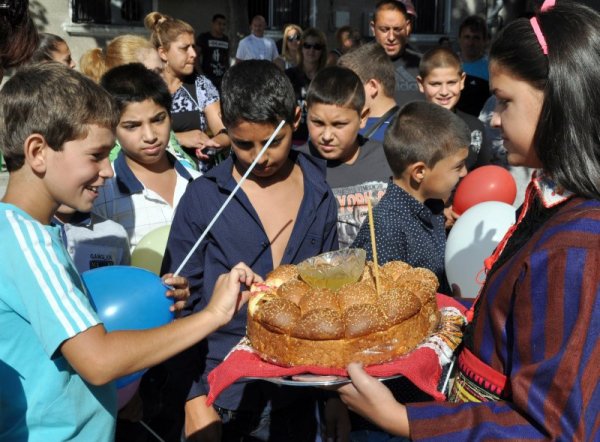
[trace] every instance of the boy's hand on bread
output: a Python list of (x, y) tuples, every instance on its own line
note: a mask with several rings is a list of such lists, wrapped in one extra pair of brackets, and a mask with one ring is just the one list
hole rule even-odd
[(166, 296), (173, 298), (174, 302), (173, 306), (170, 307), (170, 311), (175, 312), (181, 311), (185, 307), (187, 299), (190, 297), (189, 281), (184, 276), (174, 276), (171, 272), (162, 276), (162, 279), (164, 283), (172, 287), (173, 288), (166, 291)]
[(223, 325), (230, 321), (234, 314), (238, 312), (243, 305), (248, 300), (250, 293), (248, 290), (240, 291), (243, 283), (244, 287), (249, 287), (256, 282), (262, 282), (262, 278), (254, 273), (245, 263), (240, 263), (233, 267), (229, 273), (220, 275), (216, 282), (211, 299), (205, 310), (215, 316), (219, 324)]

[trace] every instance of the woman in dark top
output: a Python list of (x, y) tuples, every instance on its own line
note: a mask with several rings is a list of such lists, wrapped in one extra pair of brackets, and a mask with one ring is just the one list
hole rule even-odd
[(302, 145), (308, 140), (308, 131), (306, 123), (306, 105), (305, 100), (308, 87), (312, 79), (319, 71), (325, 67), (327, 59), (327, 48), (325, 35), (319, 30), (315, 28), (308, 28), (302, 33), (300, 62), (296, 67), (288, 69), (285, 72), (292, 84), (295, 92), (298, 105), (301, 109), (302, 115), (298, 129), (294, 132), (294, 144)]
[(151, 39), (165, 65), (163, 76), (173, 96), (173, 102), (171, 110), (172, 127), (180, 144), (185, 148), (192, 151), (203, 164), (205, 170), (210, 167), (212, 155), (229, 147), (230, 141), (220, 117), (219, 92), (206, 76), (197, 74), (194, 69), (196, 54), (194, 47), (194, 30), (188, 23), (157, 12), (152, 12), (145, 17), (145, 26), (152, 31)]

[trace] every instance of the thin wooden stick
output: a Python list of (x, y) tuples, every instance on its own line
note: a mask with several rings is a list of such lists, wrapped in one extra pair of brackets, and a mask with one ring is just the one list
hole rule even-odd
[(370, 198), (367, 198), (369, 224), (372, 250), (374, 267), (374, 272), (376, 289), (378, 297), (380, 294), (380, 288), (378, 264), (375, 232), (371, 202)]

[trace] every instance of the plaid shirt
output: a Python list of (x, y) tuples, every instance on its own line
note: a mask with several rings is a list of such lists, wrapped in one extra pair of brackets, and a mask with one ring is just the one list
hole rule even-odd
[(177, 175), (177, 179), (173, 201), (173, 206), (169, 205), (161, 196), (144, 186), (133, 173), (127, 164), (122, 150), (113, 164), (115, 176), (106, 182), (94, 204), (94, 211), (100, 215), (121, 224), (126, 230), (129, 237), (130, 245), (132, 251), (144, 235), (157, 228), (171, 223), (176, 208), (189, 182), (200, 175), (198, 172), (186, 168), (171, 154), (167, 152), (168, 157), (174, 165)]

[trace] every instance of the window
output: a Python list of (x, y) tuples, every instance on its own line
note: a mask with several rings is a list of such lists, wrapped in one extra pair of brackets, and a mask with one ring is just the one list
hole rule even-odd
[(417, 17), (414, 24), (414, 33), (419, 34), (442, 34), (449, 33), (450, 22), (449, 22), (451, 5), (449, 0), (419, 0), (413, 2), (417, 13)]
[(145, 15), (153, 10), (153, 0), (71, 0), (71, 13), (72, 23), (81, 24), (92, 24), (105, 25), (109, 24), (132, 25), (142, 25)]
[(303, 28), (309, 27), (309, 0), (248, 0), (248, 22), (255, 16), (260, 15), (264, 16), (267, 22), (267, 28), (274, 29), (283, 29), (285, 25), (291, 23), (297, 24)]

